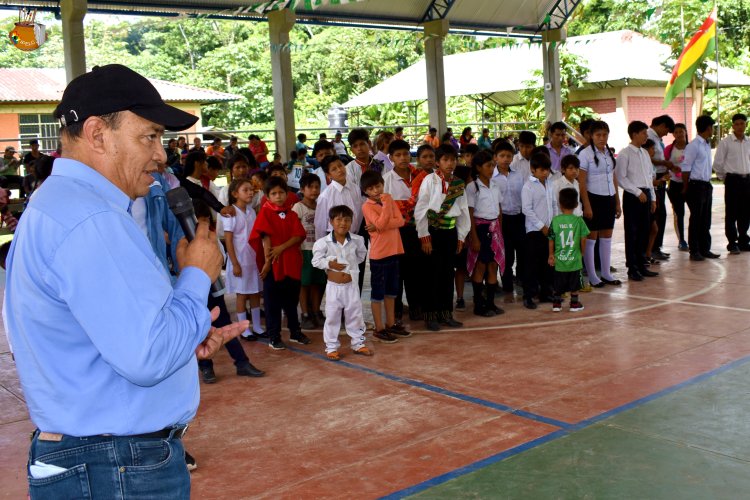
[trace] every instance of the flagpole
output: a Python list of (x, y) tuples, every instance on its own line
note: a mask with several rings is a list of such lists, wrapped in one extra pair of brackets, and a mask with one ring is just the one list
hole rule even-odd
[[(682, 43), (681, 54), (683, 50), (684, 52), (685, 42), (684, 14), (683, 5), (681, 2), (680, 6), (681, 24), (681, 37)], [(683, 123), (688, 124), (687, 101), (686, 87), (683, 91), (683, 112), (684, 116)], [(695, 102), (695, 95), (691, 96)]]
[(715, 51), (716, 73), (716, 96), (717, 116), (716, 120), (717, 124), (717, 141), (721, 139), (721, 129), (720, 106), (719, 91), (720, 93), (719, 78), (719, 47), (718, 6), (716, 1), (715, 4), (716, 13), (715, 28)]

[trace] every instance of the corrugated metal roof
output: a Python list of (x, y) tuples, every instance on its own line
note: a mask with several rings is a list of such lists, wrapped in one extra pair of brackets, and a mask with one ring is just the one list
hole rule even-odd
[[(23, 68), (0, 68), (0, 102), (59, 102), (66, 86), (65, 69)], [(156, 88), (164, 100), (168, 102), (195, 102), (200, 103), (223, 102), (241, 99), (241, 96), (157, 79), (148, 79)]]
[[(671, 50), (669, 46), (629, 30), (569, 38), (564, 45), (564, 49), (581, 58), (590, 70), (583, 89), (592, 88), (631, 86), (665, 86), (671, 75), (662, 65), (670, 60)], [(444, 58), (445, 96), (482, 95), (502, 105), (519, 104), (523, 102), (520, 91), (527, 88), (526, 81), (537, 79), (540, 87), (543, 82), (532, 73), (542, 69), (542, 57), (540, 44), (520, 44), (513, 46), (451, 55)], [(354, 107), (397, 102), (426, 100), (427, 93), (425, 64), (422, 60), (345, 103), (343, 107)], [(750, 86), (750, 76), (735, 70), (721, 66), (718, 73), (720, 87)], [(482, 78), (466, 78), (466, 68), (483, 68)], [(714, 72), (706, 75), (706, 80), (715, 84), (718, 75)], [(707, 61), (709, 68), (715, 68), (715, 62)]]
[[(360, 0), (355, 2), (335, 4), (324, 2), (312, 8), (298, 7), (294, 9), (299, 23), (312, 24), (330, 24), (351, 26), (396, 27), (420, 30), (433, 5), (438, 8), (438, 17), (445, 17), (449, 22), (453, 32), (477, 32), (491, 34), (508, 34), (508, 27), (517, 35), (534, 36), (538, 34), (538, 29), (549, 13), (552, 28), (561, 27), (581, 0)], [(127, 2), (116, 0), (88, 0), (88, 12), (142, 15), (180, 16), (193, 15), (262, 21), (266, 18), (251, 8), (269, 0), (138, 0)], [(3, 3), (2, 8), (37, 8), (44, 10), (55, 11), (59, 9), (59, 2), (51, 0), (7, 0)]]

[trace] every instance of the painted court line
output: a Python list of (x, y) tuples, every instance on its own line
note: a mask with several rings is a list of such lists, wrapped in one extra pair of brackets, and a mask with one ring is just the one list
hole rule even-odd
[[(574, 323), (579, 323), (585, 320), (608, 318), (621, 315), (649, 310), (661, 307), (666, 304), (681, 303), (710, 291), (721, 283), (727, 276), (725, 267), (711, 260), (711, 264), (719, 268), (719, 276), (716, 282), (713, 282), (699, 290), (673, 299), (663, 299), (659, 302), (625, 310), (608, 313), (603, 313), (587, 316), (581, 315), (559, 320), (541, 321), (522, 323), (511, 323), (502, 325), (474, 327), (468, 327), (457, 329), (448, 329), (440, 330), (440, 333), (455, 333), (475, 331), (482, 331), (501, 330), (515, 328), (543, 327), (561, 324)], [(435, 333), (422, 330), (411, 330), (415, 333)], [(623, 294), (626, 298), (631, 295)]]
[(335, 363), (336, 366), (342, 366), (384, 378), (393, 381), (456, 399), (496, 410), (505, 413), (511, 414), (531, 420), (553, 426), (565, 429), (572, 428), (572, 424), (501, 404), (446, 389), (438, 386), (391, 374), (345, 361), (332, 362), (323, 355), (294, 347), (286, 346), (289, 350), (324, 360), (329, 363)]
[(667, 388), (650, 395), (625, 404), (578, 423), (565, 429), (561, 429), (552, 433), (454, 470), (382, 497), (381, 499), (390, 500), (401, 499), (428, 489), (464, 475), (474, 472), (483, 468), (562, 437), (569, 435), (573, 432), (581, 430), (617, 414), (633, 409), (682, 389), (704, 381), (725, 372), (750, 362), (750, 356), (746, 356)]

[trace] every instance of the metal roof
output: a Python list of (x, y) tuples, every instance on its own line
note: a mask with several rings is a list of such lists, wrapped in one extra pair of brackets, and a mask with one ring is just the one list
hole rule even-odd
[[(562, 27), (581, 0), (360, 0), (356, 1), (336, 0), (316, 0), (308, 2), (296, 1), (294, 8), (298, 23), (309, 24), (391, 29), (420, 30), (423, 22), (443, 18), (449, 21), (451, 32), (456, 33), (497, 36), (534, 37), (543, 29)], [(137, 0), (133, 1), (89, 0), (88, 11), (94, 13), (122, 14), (173, 17), (188, 16), (260, 21), (266, 20), (263, 14), (274, 8), (285, 5), (294, 0)], [(55, 0), (0, 0), (0, 9), (36, 8), (47, 11), (59, 12), (59, 2)]]
[[(59, 102), (67, 84), (65, 69), (13, 68), (0, 68), (0, 102), (11, 102), (15, 103), (28, 102)], [(155, 79), (148, 79), (156, 88), (164, 100), (168, 102), (187, 102), (206, 103), (231, 101), (241, 99), (241, 96), (212, 90)]]
[[(665, 67), (664, 63), (674, 64), (669, 46), (629, 30), (611, 32), (570, 38), (562, 45), (568, 52), (579, 56), (590, 70), (582, 89), (630, 86), (645, 86), (656, 87), (665, 86), (671, 75)], [(500, 105), (520, 104), (524, 102), (521, 91), (528, 87), (528, 80), (537, 80), (538, 86), (542, 85), (542, 78), (534, 76), (533, 71), (542, 69), (542, 53), (540, 44), (521, 43), (516, 45), (444, 56), (445, 96), (473, 95), (486, 98)], [(408, 68), (344, 103), (345, 108), (406, 101), (419, 101), (427, 99), (427, 90), (425, 62), (421, 60)], [(718, 74), (719, 87), (750, 86), (750, 77), (738, 71), (720, 66)], [(483, 68), (480, 78), (467, 78), (466, 68)], [(715, 87), (717, 76), (715, 70), (706, 74), (706, 80)], [(706, 61), (710, 69), (716, 67), (714, 61)]]

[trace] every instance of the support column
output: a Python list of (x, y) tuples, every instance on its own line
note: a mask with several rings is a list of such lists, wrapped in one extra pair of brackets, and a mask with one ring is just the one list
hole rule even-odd
[(562, 112), (561, 83), (559, 55), (559, 43), (565, 41), (567, 36), (564, 28), (545, 31), (542, 34), (542, 45), (545, 109), (547, 120), (552, 123), (563, 120)]
[(87, 12), (87, 0), (60, 0), (60, 9), (62, 24), (62, 28), (64, 55), (67, 83), (85, 73), (86, 69), (85, 42), (83, 20)]
[(288, 9), (284, 9), (268, 12), (268, 19), (271, 51), (272, 81), (272, 87), (274, 104), (276, 151), (285, 159), (295, 144), (295, 125), (293, 83), (292, 76), (291, 53), (289, 46), (289, 33), (296, 21), (295, 15)]
[(443, 56), (443, 41), (449, 30), (449, 22), (445, 19), (441, 19), (424, 23), (426, 73), (429, 120), (430, 125), (438, 129), (438, 138), (447, 131), (447, 113)]

